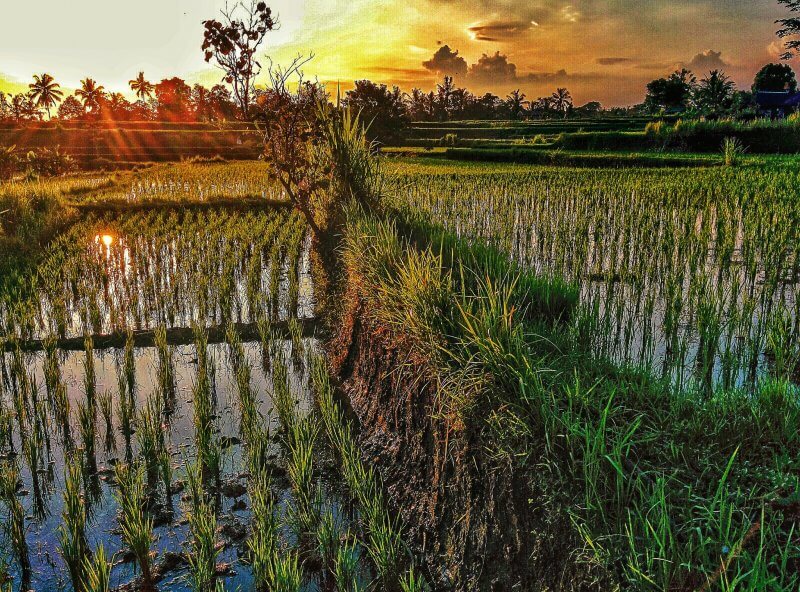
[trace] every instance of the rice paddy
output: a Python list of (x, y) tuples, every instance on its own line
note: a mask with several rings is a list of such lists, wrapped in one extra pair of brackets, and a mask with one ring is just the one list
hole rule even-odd
[(753, 388), (761, 377), (793, 378), (797, 371), (799, 314), (797, 229), (799, 217), (796, 171), (780, 167), (748, 167), (735, 169), (646, 171), (495, 168), (491, 165), (428, 166), (411, 163), (395, 164), (390, 182), (397, 206), (440, 224), (464, 239), (495, 245), (528, 271), (573, 283), (580, 295), (581, 311), (574, 319), (575, 327), (596, 354), (650, 370), (671, 380), (679, 388)]
[(247, 209), (153, 210), (90, 212), (49, 243), (33, 273), (14, 277), (0, 303), (0, 510), (7, 528), (2, 537), (3, 574), (16, 590), (96, 590), (121, 589), (202, 591), (232, 589), (316, 590), (340, 581), (341, 590), (364, 590), (386, 568), (376, 567), (364, 541), (372, 541), (340, 479), (315, 417), (310, 374), (317, 350), (314, 294), (310, 271), (310, 239), (303, 220), (286, 207)]
[[(437, 389), (430, 421), (446, 421), (448, 435), (479, 434), (481, 452), (494, 467), (533, 481), (568, 526), (576, 563), (610, 571), (624, 589), (789, 590), (797, 585), (796, 464), (800, 328), (797, 173), (783, 162), (747, 162), (739, 167), (611, 169), (396, 159), (382, 161), (388, 215), (380, 219), (352, 209), (343, 231), (341, 263), (365, 307), (362, 320), (405, 343), (426, 374), (407, 361), (376, 370), (376, 383), (417, 370)], [(286, 205), (284, 193), (263, 175), (263, 163), (201, 163), (3, 185), (0, 194), (20, 199), (38, 190), (64, 206), (63, 222), (40, 252), (3, 281), (0, 301), (0, 511), (6, 526), (0, 538), (0, 578), (17, 590), (424, 590), (453, 583), (443, 555), (432, 555), (405, 527), (416, 511), (397, 504), (398, 482), (385, 486), (380, 461), (365, 455), (359, 422), (331, 375), (314, 282), (314, 241), (304, 218)], [(380, 412), (379, 432), (391, 432), (393, 419)]]

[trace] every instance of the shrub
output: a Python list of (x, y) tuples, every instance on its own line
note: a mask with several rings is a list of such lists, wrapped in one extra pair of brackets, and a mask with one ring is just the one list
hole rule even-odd
[(742, 157), (745, 153), (746, 149), (739, 140), (738, 138), (726, 137), (723, 141), (721, 146), (725, 164), (727, 166), (734, 166), (738, 165)]
[(0, 180), (10, 179), (16, 170), (17, 170), (18, 160), (15, 150), (15, 146), (5, 147), (0, 147)]
[(28, 170), (38, 176), (45, 176), (49, 177), (63, 175), (76, 169), (75, 162), (69, 154), (61, 152), (60, 147), (51, 148), (42, 148), (28, 152), (25, 161)]

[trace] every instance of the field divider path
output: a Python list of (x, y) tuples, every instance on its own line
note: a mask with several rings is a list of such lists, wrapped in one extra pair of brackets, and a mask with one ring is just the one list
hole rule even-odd
[[(118, 331), (110, 334), (96, 334), (91, 336), (94, 350), (125, 348), (127, 333)], [(188, 345), (194, 343), (194, 335), (192, 327), (176, 327), (166, 329), (166, 337), (168, 345)], [(0, 349), (10, 353), (18, 346), (22, 352), (36, 352), (45, 350), (45, 340), (38, 339), (17, 342), (6, 340), (0, 344)], [(257, 323), (232, 323), (242, 342), (255, 342), (260, 340)], [(155, 329), (133, 331), (133, 342), (135, 347), (155, 347)], [(85, 347), (84, 336), (60, 339), (55, 342), (56, 349), (67, 351), (83, 351)], [(223, 343), (226, 339), (227, 323), (207, 328), (208, 343)], [(318, 319), (298, 319), (304, 337), (317, 337)], [(281, 338), (291, 339), (288, 321), (277, 321), (269, 324)]]

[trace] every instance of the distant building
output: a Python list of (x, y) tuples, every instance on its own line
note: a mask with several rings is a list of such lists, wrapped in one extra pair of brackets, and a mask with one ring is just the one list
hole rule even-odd
[(755, 97), (755, 101), (761, 114), (775, 118), (781, 118), (794, 112), (800, 105), (800, 92), (794, 93), (785, 89), (784, 91), (757, 91)]

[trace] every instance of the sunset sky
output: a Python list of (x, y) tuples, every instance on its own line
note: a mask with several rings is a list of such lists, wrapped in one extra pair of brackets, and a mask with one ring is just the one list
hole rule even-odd
[[(531, 99), (549, 93), (557, 86), (567, 86), (578, 104), (597, 99), (607, 106), (641, 103), (646, 82), (684, 64), (700, 75), (715, 67), (725, 70), (743, 88), (749, 88), (754, 72), (781, 53), (774, 20), (787, 14), (774, 0), (278, 0), (268, 3), (279, 16), (282, 28), (269, 36), (264, 52), (280, 64), (298, 53), (315, 53), (315, 58), (306, 68), (306, 73), (326, 82), (341, 80), (343, 86), (360, 77), (402, 86), (406, 91), (415, 85), (429, 90), (443, 74), (450, 73), (475, 92), (489, 90), (501, 94), (521, 87)], [(2, 0), (0, 11), (0, 91), (23, 91), (34, 73), (49, 72), (68, 90), (89, 75), (110, 90), (127, 91), (127, 81), (142, 69), (153, 82), (175, 75), (208, 84), (219, 82), (219, 73), (202, 61), (202, 20), (216, 15), (224, 0), (138, 0), (131, 2), (100, 0)]]

